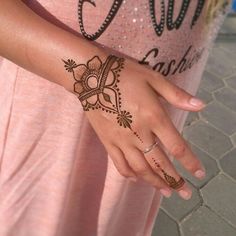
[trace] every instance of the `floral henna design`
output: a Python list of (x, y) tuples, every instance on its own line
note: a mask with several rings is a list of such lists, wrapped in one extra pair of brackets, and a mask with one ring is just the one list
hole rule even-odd
[(177, 182), (176, 179), (173, 177), (167, 174), (161, 167), (153, 157), (152, 159), (155, 164), (161, 171), (162, 172), (165, 179), (169, 186), (174, 189), (178, 189), (182, 187), (183, 186), (185, 182), (183, 178), (181, 176), (180, 178)]
[(121, 81), (117, 78), (121, 75), (119, 73), (124, 67), (125, 58), (119, 58), (113, 55), (109, 55), (104, 63), (101, 60), (98, 56), (95, 56), (86, 63), (88, 64), (77, 64), (73, 59), (68, 59), (67, 61), (63, 60), (65, 69), (72, 74), (75, 81), (74, 86), (74, 92), (77, 94), (85, 112), (86, 111), (97, 109), (100, 109), (106, 112), (116, 114), (117, 116), (117, 121), (119, 125), (125, 128), (129, 128), (138, 139), (143, 143), (143, 142), (139, 135), (133, 130), (131, 126), (132, 120), (132, 115), (127, 110), (122, 110), (121, 105), (121, 95), (118, 84)]

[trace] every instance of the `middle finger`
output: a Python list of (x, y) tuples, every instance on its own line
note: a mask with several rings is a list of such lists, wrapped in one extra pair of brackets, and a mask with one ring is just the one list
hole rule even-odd
[(149, 164), (155, 173), (162, 177), (162, 178), (172, 189), (176, 190), (181, 197), (185, 199), (189, 199), (191, 197), (192, 191), (184, 180), (179, 174), (168, 157), (162, 149), (161, 144), (158, 139), (154, 137), (156, 136), (150, 132), (148, 133), (150, 134), (145, 135), (145, 145), (140, 146), (142, 145), (138, 145), (139, 150), (144, 150), (143, 146), (148, 147), (150, 147), (157, 139), (157, 145), (154, 147), (148, 152), (144, 154), (143, 152), (143, 156)]

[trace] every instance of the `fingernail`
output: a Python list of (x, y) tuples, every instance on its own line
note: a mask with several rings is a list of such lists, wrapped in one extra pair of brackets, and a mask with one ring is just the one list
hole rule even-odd
[(180, 189), (179, 194), (183, 199), (188, 200), (190, 199), (192, 194), (190, 194), (192, 193), (185, 190), (181, 190)]
[(196, 107), (200, 107), (205, 106), (205, 103), (201, 100), (195, 97), (192, 97), (189, 101), (190, 104)]
[(137, 182), (137, 178), (133, 177), (128, 177), (128, 179), (134, 182)]
[(195, 177), (196, 177), (201, 179), (205, 177), (205, 172), (202, 170), (198, 170), (194, 173)]
[(165, 197), (169, 198), (171, 195), (172, 194), (170, 190), (168, 189), (160, 189), (160, 191)]

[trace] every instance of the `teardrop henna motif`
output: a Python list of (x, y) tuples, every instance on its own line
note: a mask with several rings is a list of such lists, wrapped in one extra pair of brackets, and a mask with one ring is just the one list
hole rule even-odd
[(157, 168), (160, 169), (163, 174), (164, 177), (169, 186), (174, 189), (178, 189), (182, 187), (185, 183), (184, 179), (181, 176), (180, 179), (178, 181), (173, 177), (167, 174), (167, 173), (159, 164), (153, 157), (152, 159)]
[(143, 143), (143, 142), (139, 135), (133, 130), (131, 125), (132, 121), (132, 115), (127, 110), (122, 110), (121, 105), (121, 93), (118, 84), (120, 82), (119, 78), (120, 74), (119, 74), (124, 67), (125, 58), (119, 58), (114, 55), (109, 55), (104, 63), (101, 60), (98, 56), (95, 56), (85, 64), (77, 64), (73, 59), (68, 59), (67, 61), (63, 60), (65, 69), (72, 74), (75, 81), (74, 86), (74, 92), (77, 94), (85, 112), (86, 111), (97, 109), (100, 109), (106, 112), (116, 114), (117, 116), (117, 123), (121, 126), (125, 128), (129, 128), (138, 139)]

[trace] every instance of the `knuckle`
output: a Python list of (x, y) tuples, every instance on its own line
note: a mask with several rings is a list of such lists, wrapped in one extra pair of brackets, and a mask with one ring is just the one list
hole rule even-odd
[(118, 164), (114, 159), (113, 162), (113, 163), (117, 170), (121, 175), (125, 177), (129, 177), (129, 172), (125, 169), (127, 168), (124, 168)]
[(160, 131), (164, 129), (162, 128), (166, 128), (169, 127), (169, 121), (167, 115), (166, 116), (165, 112), (158, 110), (160, 111), (155, 111), (154, 109), (153, 114), (153, 118), (148, 120), (149, 123), (155, 127), (156, 127), (156, 129)]
[(126, 177), (131, 177), (131, 175), (128, 171), (121, 169), (118, 170), (119, 172), (122, 176), (128, 178)]
[(200, 166), (200, 162), (197, 160), (193, 161), (192, 161), (186, 165), (186, 169), (191, 172), (195, 172), (199, 167)]
[(184, 99), (185, 101), (186, 95), (183, 89), (176, 87), (174, 90), (174, 94), (175, 96), (174, 97), (176, 102), (179, 103), (177, 102), (182, 102)]
[(152, 109), (148, 109), (148, 110), (143, 111), (144, 118), (145, 120), (151, 122), (155, 122), (153, 121), (157, 119), (156, 118), (155, 114)]
[(168, 124), (168, 119), (167, 114), (161, 109), (163, 108), (156, 106), (158, 107), (149, 107), (149, 109), (146, 109), (142, 111), (142, 113), (144, 121), (148, 122), (149, 124), (156, 125), (157, 123), (162, 125), (163, 126), (169, 125)]
[(143, 167), (137, 167), (136, 166), (135, 171), (138, 176), (144, 176), (148, 175), (149, 171), (147, 168)]
[(158, 189), (160, 189), (166, 186), (164, 185), (166, 184), (161, 183), (161, 181), (160, 180), (156, 180), (153, 184), (154, 187)]
[(132, 171), (130, 171), (125, 168), (118, 166), (120, 165), (115, 165), (117, 170), (120, 174), (121, 175), (124, 177), (130, 177), (134, 175), (130, 172)]
[(196, 165), (188, 164), (188, 166), (187, 164), (185, 168), (189, 171), (192, 172), (195, 172), (196, 168), (197, 170)]
[(167, 117), (163, 112), (158, 112), (160, 113), (157, 113), (156, 119), (158, 123), (162, 125), (162, 126), (166, 126), (168, 122)]
[(160, 169), (160, 168), (165, 169), (166, 169), (167, 166), (166, 157), (162, 158), (153, 158), (153, 165), (155, 174), (159, 174), (158, 173)]
[(179, 144), (175, 144), (170, 151), (170, 154), (174, 156), (178, 159), (179, 159), (185, 155), (186, 151), (187, 148), (185, 144), (181, 143)]

